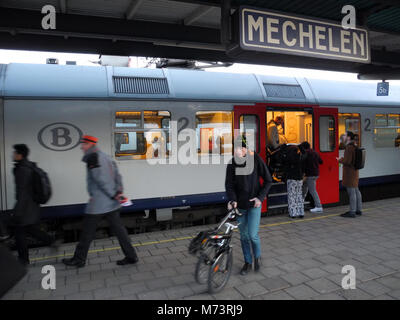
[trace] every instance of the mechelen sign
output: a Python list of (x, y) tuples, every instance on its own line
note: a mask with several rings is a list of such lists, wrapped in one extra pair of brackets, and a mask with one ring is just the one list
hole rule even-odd
[(352, 61), (362, 63), (370, 63), (370, 49), (368, 35), (368, 31), (362, 28), (344, 29), (339, 23), (329, 22), (323, 20), (319, 20), (247, 7), (240, 7), (239, 18), (240, 42), (240, 47), (245, 50), (272, 52), (339, 60)]

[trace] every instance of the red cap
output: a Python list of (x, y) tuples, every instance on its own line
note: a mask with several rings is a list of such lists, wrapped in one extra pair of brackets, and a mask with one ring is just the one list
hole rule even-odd
[(94, 145), (97, 144), (98, 140), (98, 138), (92, 136), (86, 135), (85, 135), (81, 138), (80, 143), (89, 143)]

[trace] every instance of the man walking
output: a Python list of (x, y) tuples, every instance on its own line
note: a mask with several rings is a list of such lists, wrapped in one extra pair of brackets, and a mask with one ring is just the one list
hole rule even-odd
[[(228, 209), (237, 208), (243, 215), (237, 218), (239, 223), (240, 237), (245, 263), (239, 274), (246, 275), (251, 268), (254, 255), (254, 270), (259, 272), (261, 251), (259, 235), (258, 234), (261, 215), (261, 210), (262, 202), (265, 198), (272, 184), (272, 180), (269, 171), (261, 157), (255, 152), (249, 150), (246, 138), (239, 136), (235, 143), (235, 155), (231, 162), (227, 165), (225, 187), (229, 202)], [(245, 170), (246, 166), (253, 170), (250, 172), (240, 172), (240, 169)], [(260, 184), (260, 178), (263, 178), (263, 185)], [(252, 169), (250, 163), (254, 164)]]
[(302, 190), (303, 194), (303, 200), (309, 191), (314, 201), (315, 208), (311, 209), (310, 208), (310, 212), (315, 213), (319, 213), (323, 212), (323, 210), (318, 193), (316, 189), (316, 182), (319, 176), (319, 165), (323, 163), (323, 162), (318, 153), (311, 149), (310, 144), (306, 141), (300, 144), (305, 151), (305, 160), (304, 167), (305, 179), (303, 182), (303, 186)]
[(34, 201), (34, 197), (33, 164), (28, 160), (29, 148), (24, 144), (17, 144), (12, 147), (14, 148), (13, 159), (15, 163), (15, 166), (13, 171), (15, 179), (16, 195), (16, 203), (13, 211), (11, 215), (10, 224), (14, 229), (14, 232), (19, 259), (24, 265), (29, 264), (29, 255), (28, 246), (26, 240), (26, 233), (41, 241), (46, 245), (51, 245), (55, 240), (55, 238), (40, 230), (38, 225), (40, 220), (40, 205)]
[(358, 188), (359, 178), (359, 172), (355, 168), (354, 163), (355, 165), (356, 148), (354, 139), (355, 137), (354, 133), (350, 131), (347, 131), (344, 137), (344, 140), (346, 144), (344, 155), (345, 156), (337, 160), (343, 165), (343, 171), (342, 184), (347, 190), (349, 196), (350, 206), (350, 211), (347, 212), (341, 215), (343, 217), (347, 217), (354, 218), (358, 215), (362, 215), (362, 196)]
[(135, 250), (132, 246), (127, 232), (120, 219), (120, 204), (119, 200), (123, 192), (122, 180), (115, 163), (110, 157), (97, 148), (98, 138), (86, 135), (81, 140), (81, 148), (84, 153), (82, 161), (86, 163), (87, 167), (87, 186), (90, 199), (85, 211), (83, 225), (83, 229), (81, 233), (79, 242), (77, 246), (73, 257), (69, 259), (63, 259), (63, 263), (69, 266), (83, 267), (85, 264), (90, 244), (95, 236), (97, 225), (101, 218), (106, 218), (110, 225), (111, 229), (117, 237), (125, 257), (124, 259), (117, 261), (117, 265), (133, 264), (139, 261)]

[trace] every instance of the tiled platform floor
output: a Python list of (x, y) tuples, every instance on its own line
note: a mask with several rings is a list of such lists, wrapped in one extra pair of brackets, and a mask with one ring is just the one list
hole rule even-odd
[[(114, 262), (123, 257), (116, 239), (112, 238), (93, 241), (86, 267), (79, 269), (65, 267), (61, 262), (63, 255), (72, 255), (75, 244), (61, 245), (56, 252), (52, 248), (31, 249), (31, 258), (36, 261), (29, 267), (28, 274), (11, 290), (2, 299), (193, 299), (400, 299), (400, 198), (364, 203), (364, 215), (355, 219), (343, 218), (337, 215), (347, 210), (347, 207), (335, 207), (326, 209), (323, 214), (306, 213), (305, 220), (290, 219), (286, 216), (267, 217), (262, 219), (260, 233), (262, 244), (262, 267), (259, 273), (250, 272), (246, 277), (238, 274), (243, 262), (238, 233), (234, 234), (234, 269), (228, 284), (221, 294), (211, 295), (206, 292), (206, 286), (197, 284), (194, 279), (195, 258), (188, 253), (187, 248), (191, 237), (205, 226), (136, 235), (131, 235), (132, 243), (136, 245), (140, 260), (137, 265), (119, 267)], [(48, 264), (54, 265), (56, 269), (56, 290), (45, 290), (41, 288), (42, 266)], [(341, 288), (342, 277), (341, 270), (344, 265), (353, 265), (356, 269), (356, 290), (345, 290)]]

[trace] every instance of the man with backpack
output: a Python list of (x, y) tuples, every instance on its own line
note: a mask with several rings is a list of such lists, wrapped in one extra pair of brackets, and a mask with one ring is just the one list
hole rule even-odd
[(13, 158), (15, 165), (13, 172), (15, 177), (16, 197), (16, 203), (14, 209), (11, 214), (10, 225), (13, 227), (19, 259), (23, 264), (29, 264), (29, 254), (26, 236), (28, 234), (47, 245), (51, 245), (55, 240), (55, 238), (44, 232), (38, 226), (40, 219), (40, 202), (37, 197), (43, 196), (41, 190), (37, 190), (38, 186), (36, 172), (37, 166), (28, 160), (29, 148), (24, 144), (17, 144), (13, 146), (14, 149)]
[(359, 173), (358, 169), (362, 168), (364, 164), (365, 154), (363, 159), (359, 157), (362, 157), (361, 151), (363, 151), (357, 147), (354, 140), (355, 136), (353, 132), (347, 131), (344, 137), (344, 140), (346, 144), (344, 155), (345, 156), (337, 160), (343, 165), (343, 171), (342, 184), (347, 190), (349, 196), (350, 206), (350, 211), (340, 215), (343, 217), (355, 218), (357, 214), (358, 215), (362, 215), (362, 196), (358, 188), (359, 178)]
[(87, 167), (87, 187), (90, 198), (89, 202), (86, 207), (81, 235), (73, 257), (67, 259), (63, 259), (63, 263), (69, 266), (74, 266), (79, 268), (85, 265), (88, 252), (91, 243), (95, 236), (97, 225), (99, 221), (103, 217), (107, 219), (110, 225), (111, 229), (118, 239), (122, 250), (125, 255), (124, 259), (117, 261), (118, 265), (134, 264), (139, 260), (126, 230), (121, 221), (119, 212), (121, 205), (123, 191), (122, 180), (115, 163), (112, 158), (98, 149), (97, 146), (98, 138), (86, 135), (81, 138), (81, 150), (85, 153), (82, 161), (86, 163)]

